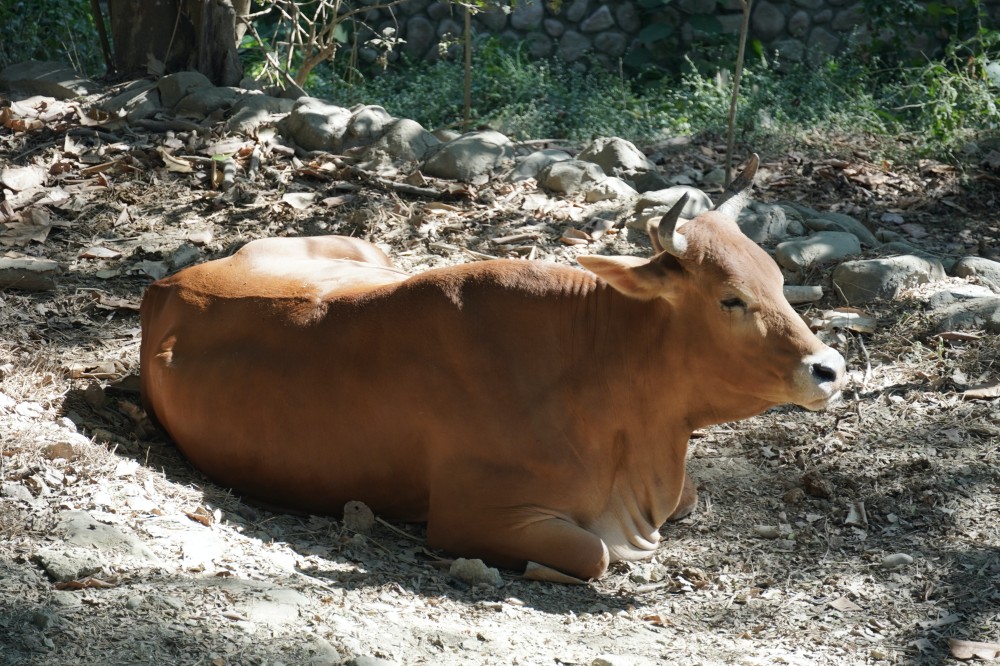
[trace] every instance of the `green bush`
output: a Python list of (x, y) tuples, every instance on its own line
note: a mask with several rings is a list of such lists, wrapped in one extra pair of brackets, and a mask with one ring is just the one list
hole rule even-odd
[(0, 42), (0, 67), (28, 60), (54, 60), (72, 63), (81, 72), (92, 75), (102, 72), (104, 65), (99, 43), (88, 3), (82, 0), (0, 0), (0, 24), (3, 28), (3, 38)]

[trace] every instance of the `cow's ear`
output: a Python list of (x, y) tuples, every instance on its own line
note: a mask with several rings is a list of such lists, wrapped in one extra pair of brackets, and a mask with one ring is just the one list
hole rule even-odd
[(623, 256), (582, 255), (576, 259), (585, 268), (601, 278), (617, 291), (632, 298), (647, 300), (660, 297), (669, 299), (673, 293), (668, 272), (659, 262), (639, 257)]

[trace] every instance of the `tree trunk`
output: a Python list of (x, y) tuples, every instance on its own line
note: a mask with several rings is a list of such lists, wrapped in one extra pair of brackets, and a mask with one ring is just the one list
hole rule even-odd
[(244, 30), (236, 18), (248, 14), (250, 0), (108, 0), (116, 68), (123, 74), (167, 73), (186, 70), (200, 71), (217, 85), (237, 85), (243, 75), (236, 48)]

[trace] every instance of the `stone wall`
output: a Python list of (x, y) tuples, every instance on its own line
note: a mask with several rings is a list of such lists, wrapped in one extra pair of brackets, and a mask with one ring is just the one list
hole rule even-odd
[[(586, 64), (592, 56), (616, 68), (620, 58), (627, 58), (646, 48), (651, 58), (678, 61), (683, 52), (695, 43), (698, 28), (708, 24), (735, 40), (742, 18), (739, 0), (678, 0), (654, 9), (645, 9), (634, 0), (564, 0), (559, 4), (544, 0), (518, 0), (512, 12), (496, 9), (476, 14), (471, 22), (476, 35), (491, 34), (524, 42), (530, 56), (541, 58), (556, 56), (568, 63)], [(751, 17), (751, 37), (760, 41), (768, 52), (779, 51), (782, 63), (817, 62), (848, 47), (853, 39), (866, 39), (864, 4), (858, 0), (755, 0)], [(390, 9), (371, 9), (363, 16), (367, 24), (381, 35), (387, 28), (406, 42), (389, 55), (395, 60), (402, 52), (412, 59), (436, 60), (444, 51), (460, 49), (454, 42), (462, 35), (463, 8), (444, 0), (408, 0)], [(1000, 0), (981, 0), (995, 26), (1000, 24)], [(651, 44), (648, 25), (668, 26), (671, 34)], [(374, 48), (360, 48), (361, 61), (373, 62), (379, 54)], [(933, 36), (928, 34), (926, 42), (912, 45), (917, 48), (933, 48)], [(374, 5), (375, 0), (361, 0)]]

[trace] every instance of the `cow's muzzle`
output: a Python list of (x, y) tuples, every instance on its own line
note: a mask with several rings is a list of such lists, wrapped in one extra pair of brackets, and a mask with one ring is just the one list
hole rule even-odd
[(845, 382), (846, 372), (846, 364), (842, 355), (834, 349), (828, 347), (804, 358), (797, 374), (796, 388), (800, 393), (800, 398), (794, 402), (808, 409), (815, 410), (823, 409), (838, 400)]

